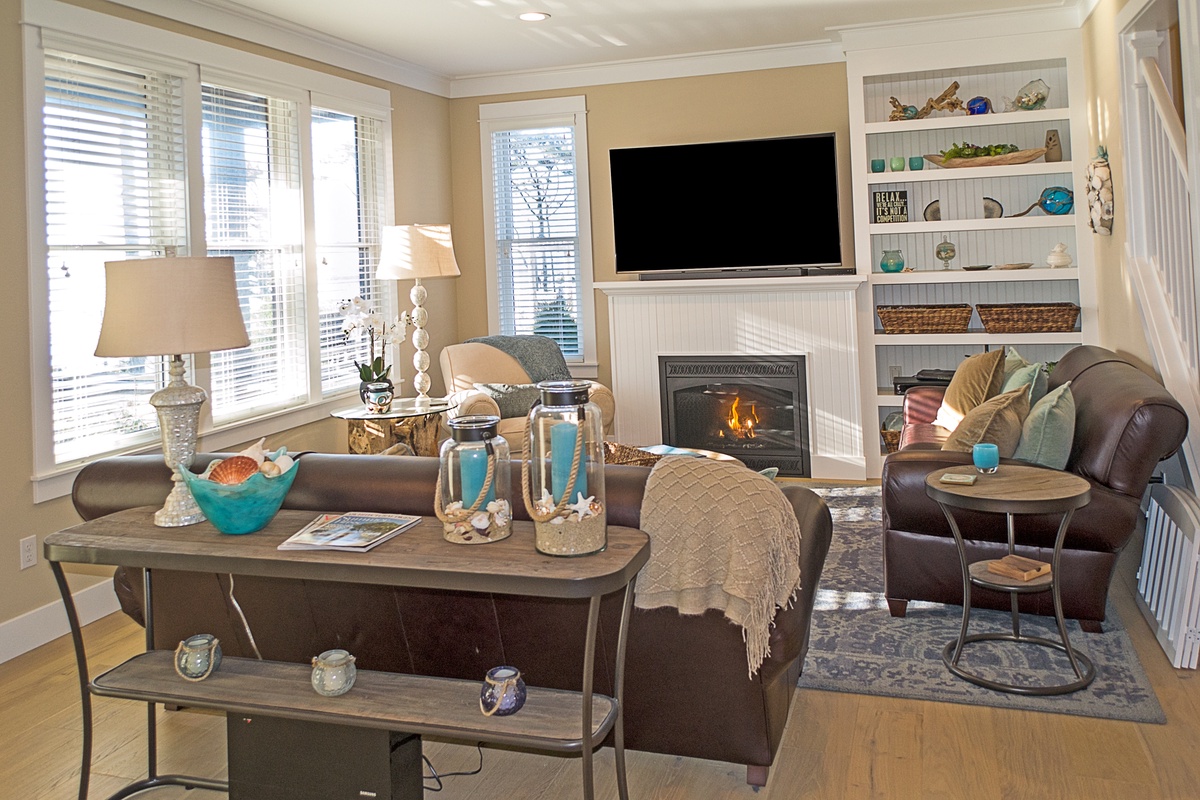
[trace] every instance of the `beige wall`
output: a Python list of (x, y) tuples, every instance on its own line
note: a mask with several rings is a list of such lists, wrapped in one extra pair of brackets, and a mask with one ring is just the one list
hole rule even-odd
[[(0, 389), (4, 419), (0, 434), (0, 489), (4, 523), (0, 528), (0, 624), (59, 599), (41, 552), (41, 540), (46, 534), (78, 522), (68, 497), (34, 505), (31, 485), (33, 441), (30, 428), (31, 410), (27, 232), (26, 228), (24, 126), (22, 115), (11, 111), (23, 108), (22, 67), (21, 0), (0, 0), (0, 107), (11, 110), (0, 118), (0, 187), (0, 240), (3, 244), (4, 291), (0, 293), (0, 372), (5, 378)], [(449, 156), (449, 100), (285, 54), (254, 44), (194, 29), (99, 0), (80, 0), (76, 5), (157, 26), (388, 89), (391, 93), (394, 116), (396, 204), (397, 221), (447, 221), (450, 215)], [(269, 441), (297, 450), (345, 451), (346, 422), (333, 419), (274, 434)], [(446, 280), (430, 282), (433, 349), (455, 339), (453, 296), (438, 284), (452, 285)], [(31, 534), (38, 535), (39, 564), (35, 569), (18, 570), (18, 540)], [(71, 568), (71, 584), (77, 591), (107, 570)], [(408, 283), (397, 286), (402, 308), (407, 306)], [(405, 362), (402, 373), (406, 383), (412, 380), (412, 366)], [(405, 348), (405, 361), (411, 359), (411, 348)], [(435, 386), (440, 386), (440, 376), (434, 375)]]
[[(1124, 255), (1128, 234), (1128, 210), (1123, 175), (1125, 153), (1119, 113), (1120, 79), (1116, 17), (1126, 0), (1100, 0), (1084, 26), (1083, 35), (1088, 93), (1089, 138), (1086, 155), (1095, 156), (1099, 145), (1107, 147), (1114, 183), (1114, 222), (1112, 236), (1095, 236), (1095, 269), (1100, 337), (1100, 344), (1125, 355), (1146, 368), (1153, 360), (1144, 334), (1142, 318), (1131, 282), (1123, 269)], [(1079, 213), (1086, 213), (1084, 192), (1081, 187), (1075, 194)]]
[[(844, 262), (853, 265), (848, 130), (847, 82), (844, 63), (813, 66), (590, 87), (560, 91), (457, 99), (452, 101), (451, 118), (455, 242), (463, 275), (458, 281), (459, 335), (464, 338), (488, 334), (478, 110), (481, 103), (585, 94), (595, 281), (616, 281), (608, 161), (610, 148), (778, 136), (834, 131), (838, 136)], [(601, 382), (611, 382), (606, 297), (597, 291), (596, 302)], [(797, 220), (797, 236), (804, 236), (804, 220)]]

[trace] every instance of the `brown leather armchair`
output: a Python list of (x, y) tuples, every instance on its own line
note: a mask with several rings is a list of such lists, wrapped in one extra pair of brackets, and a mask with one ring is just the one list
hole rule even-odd
[[(1060, 578), (1065, 617), (1078, 619), (1085, 630), (1098, 631), (1104, 619), (1108, 589), (1117, 557), (1132, 535), (1140, 515), (1140, 501), (1156, 465), (1179, 447), (1189, 426), (1184, 410), (1159, 383), (1113, 352), (1094, 346), (1079, 346), (1066, 353), (1049, 375), (1050, 390), (1070, 381), (1076, 407), (1075, 435), (1066, 469), (1090, 481), (1092, 502), (1075, 513), (1063, 544)], [(925, 475), (937, 468), (970, 463), (971, 454), (941, 451), (945, 430), (933, 425), (943, 390), (938, 387), (914, 387), (905, 396), (905, 422), (898, 451), (885, 458), (882, 476), (885, 593), (893, 616), (903, 616), (909, 600), (962, 604), (962, 575), (956, 547), (941, 508), (925, 494)], [(954, 514), (966, 540), (969, 562), (1002, 556), (1007, 550), (1004, 515), (958, 511)], [(1049, 562), (1059, 519), (1057, 515), (1029, 515), (1017, 520), (1018, 554)], [(972, 593), (973, 606), (1009, 609), (1009, 595), (976, 588)], [(1049, 593), (1020, 595), (1022, 612), (1053, 615)]]

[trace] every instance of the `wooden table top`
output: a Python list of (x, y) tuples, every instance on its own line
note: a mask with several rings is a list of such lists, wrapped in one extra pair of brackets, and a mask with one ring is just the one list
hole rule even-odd
[(282, 509), (264, 529), (248, 535), (222, 535), (208, 522), (177, 528), (158, 527), (153, 524), (153, 507), (124, 510), (46, 536), (44, 554), (51, 561), (237, 574), (568, 598), (592, 597), (626, 587), (649, 558), (649, 537), (641, 530), (609, 525), (607, 549), (599, 553), (569, 558), (544, 555), (535, 550), (533, 523), (516, 520), (511, 537), (481, 545), (456, 545), (442, 539), (442, 523), (428, 516), (421, 523), (365, 553), (321, 550), (277, 550), (280, 543), (318, 516), (317, 512)]
[[(973, 465), (962, 465), (931, 471), (926, 478), (927, 494), (936, 501), (945, 505), (971, 510), (1001, 513), (1030, 514), (1064, 512), (1082, 507), (1090, 501), (1090, 484), (1082, 478), (1072, 473), (1040, 467), (1002, 464), (995, 474), (979, 474)], [(978, 478), (973, 485), (952, 484), (939, 481), (943, 474), (975, 474)]]

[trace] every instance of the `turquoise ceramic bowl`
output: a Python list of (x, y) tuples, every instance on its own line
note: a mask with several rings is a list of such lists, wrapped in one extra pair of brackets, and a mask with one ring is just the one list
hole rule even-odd
[(212, 524), (220, 531), (227, 534), (246, 534), (260, 530), (268, 524), (278, 511), (294, 480), (300, 465), (297, 459), (287, 473), (274, 477), (268, 477), (260, 473), (253, 475), (241, 484), (229, 485), (217, 483), (192, 473), (182, 466), (176, 468), (201, 509)]

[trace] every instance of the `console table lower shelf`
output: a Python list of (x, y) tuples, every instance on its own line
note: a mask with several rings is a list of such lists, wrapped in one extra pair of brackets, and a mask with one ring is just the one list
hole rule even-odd
[[(96, 677), (89, 686), (94, 695), (227, 712), (229, 780), (226, 787), (214, 780), (207, 788), (226, 788), (232, 797), (260, 797), (263, 790), (283, 796), (356, 796), (416, 800), (423, 796), (420, 736), (425, 735), (562, 752), (578, 752), (583, 748), (581, 692), (530, 687), (520, 713), (506, 717), (484, 716), (479, 707), (480, 682), (359, 669), (353, 688), (343, 696), (325, 697), (311, 690), (311, 668), (300, 664), (227, 657), (210, 677), (200, 682), (185, 681), (174, 672), (172, 652), (150, 651), (136, 656)], [(609, 696), (592, 695), (592, 742), (599, 741), (612, 729), (617, 717), (617, 702)]]
[[(226, 657), (208, 679), (196, 682), (185, 681), (174, 672), (172, 652), (159, 650), (140, 654), (94, 678), (90, 687), (94, 695), (165, 704), (371, 728), (495, 744), (516, 745), (561, 752), (578, 752), (582, 746), (582, 693), (528, 686), (526, 702), (518, 713), (505, 717), (484, 715), (479, 708), (480, 682), (358, 669), (353, 689), (338, 697), (325, 697), (311, 689), (311, 668), (307, 665)], [(592, 695), (592, 742), (600, 741), (612, 729), (618, 705), (610, 696)]]

